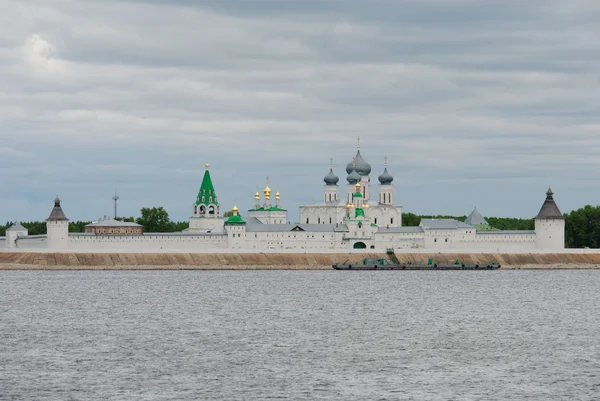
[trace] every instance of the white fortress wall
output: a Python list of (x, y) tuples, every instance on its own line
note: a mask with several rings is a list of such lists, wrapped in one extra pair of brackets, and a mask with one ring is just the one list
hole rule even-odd
[(99, 235), (73, 234), (69, 236), (69, 240), (68, 249), (73, 250), (109, 249), (114, 250), (186, 250), (192, 251), (201, 249), (208, 250), (228, 248), (227, 234), (198, 234), (194, 235), (186, 234), (160, 234), (129, 235)]

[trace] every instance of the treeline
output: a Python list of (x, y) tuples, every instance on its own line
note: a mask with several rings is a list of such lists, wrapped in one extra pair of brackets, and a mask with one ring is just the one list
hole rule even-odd
[[(171, 221), (167, 212), (163, 207), (155, 207), (151, 208), (141, 208), (141, 217), (136, 218), (132, 217), (120, 217), (116, 219), (120, 221), (133, 222), (142, 225), (144, 232), (180, 232), (189, 227), (189, 222), (177, 222)], [(47, 233), (46, 225), (46, 221), (38, 222), (22, 222), (19, 224), (28, 229), (28, 235), (42, 235)], [(80, 233), (85, 231), (85, 226), (92, 223), (91, 221), (69, 221), (69, 232)], [(8, 228), (14, 224), (14, 222), (6, 222), (6, 225), (0, 225), (0, 236), (5, 236)]]
[[(593, 206), (587, 205), (582, 208), (565, 214), (565, 240), (567, 248), (600, 248), (600, 206)], [(151, 208), (142, 208), (140, 217), (117, 218), (118, 220), (135, 223), (142, 225), (144, 232), (180, 232), (190, 227), (188, 222), (177, 222), (171, 221), (167, 212), (163, 207), (153, 207)], [(534, 230), (534, 219), (485, 217), (492, 228), (503, 230)], [(421, 216), (410, 213), (403, 213), (403, 226), (418, 226), (423, 218), (450, 218), (462, 221), (466, 220), (466, 216), (457, 216), (439, 215), (431, 216), (425, 215)], [(46, 234), (46, 222), (20, 222), (24, 227), (28, 229), (29, 235), (39, 235)], [(89, 221), (75, 221), (69, 223), (69, 232), (83, 232), (86, 225), (92, 223)], [(0, 224), (0, 236), (5, 236), (6, 229), (10, 227), (14, 222), (6, 222), (5, 226)], [(231, 213), (225, 213), (227, 217)]]
[[(534, 219), (506, 218), (490, 217), (486, 217), (487, 222), (489, 223), (491, 228), (501, 230), (534, 230)], [(403, 226), (419, 226), (421, 219), (452, 219), (464, 222), (468, 216), (464, 215), (460, 216), (438, 215), (424, 215), (420, 216), (412, 213), (403, 213), (402, 218), (403, 222)]]

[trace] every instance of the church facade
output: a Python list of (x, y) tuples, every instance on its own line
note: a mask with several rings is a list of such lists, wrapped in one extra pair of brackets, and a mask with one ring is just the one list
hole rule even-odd
[(108, 234), (100, 232), (68, 233), (68, 220), (57, 197), (47, 223), (47, 235), (29, 236), (25, 228), (17, 224), (7, 230), (6, 237), (0, 237), (0, 249), (12, 251), (22, 250), (33, 251), (148, 251), (199, 252), (220, 251), (337, 252), (358, 249), (369, 249), (377, 251), (429, 250), (506, 252), (515, 251), (556, 251), (564, 249), (565, 220), (554, 200), (554, 193), (548, 188), (545, 200), (535, 220), (535, 231), (502, 231), (493, 229), (476, 209), (465, 222), (449, 219), (423, 219), (418, 227), (402, 227), (402, 207), (395, 203), (393, 177), (388, 171), (387, 159), (375, 186), (371, 180), (371, 165), (363, 159), (359, 147), (356, 154), (346, 167), (346, 182), (342, 189), (331, 162), (329, 172), (324, 178), (324, 191), (321, 203), (300, 207), (300, 223), (290, 223), (278, 192), (273, 203), (268, 180), (261, 196), (258, 191), (254, 196), (254, 205), (242, 218), (236, 205), (224, 218), (207, 163), (197, 197), (191, 206), (192, 213), (188, 230), (178, 233)]

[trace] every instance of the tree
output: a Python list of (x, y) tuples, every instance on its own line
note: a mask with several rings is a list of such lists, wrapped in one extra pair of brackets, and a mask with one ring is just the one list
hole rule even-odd
[(69, 232), (80, 233), (84, 232), (85, 230), (85, 226), (89, 224), (91, 224), (91, 222), (77, 221), (75, 222), (69, 222), (69, 229), (68, 227)]
[(189, 222), (187, 221), (183, 221), (185, 222), (172, 222), (173, 232), (179, 232), (189, 228)]
[(405, 226), (419, 226), (421, 219), (421, 217), (416, 215), (412, 213), (403, 213), (402, 218), (402, 225)]
[(592, 248), (596, 248), (600, 247), (600, 206), (595, 206), (587, 205), (584, 207), (565, 214), (565, 240), (567, 248), (582, 248), (587, 247)]
[(154, 207), (150, 208), (141, 208), (141, 217), (137, 218), (136, 223), (142, 225), (144, 232), (173, 232), (173, 226), (169, 218), (168, 212), (162, 207)]

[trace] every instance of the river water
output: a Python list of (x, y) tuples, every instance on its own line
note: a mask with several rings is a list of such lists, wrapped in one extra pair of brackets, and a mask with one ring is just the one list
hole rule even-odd
[(0, 271), (0, 400), (253, 400), (587, 400), (600, 399), (600, 271), (519, 271), (390, 272), (272, 271)]

